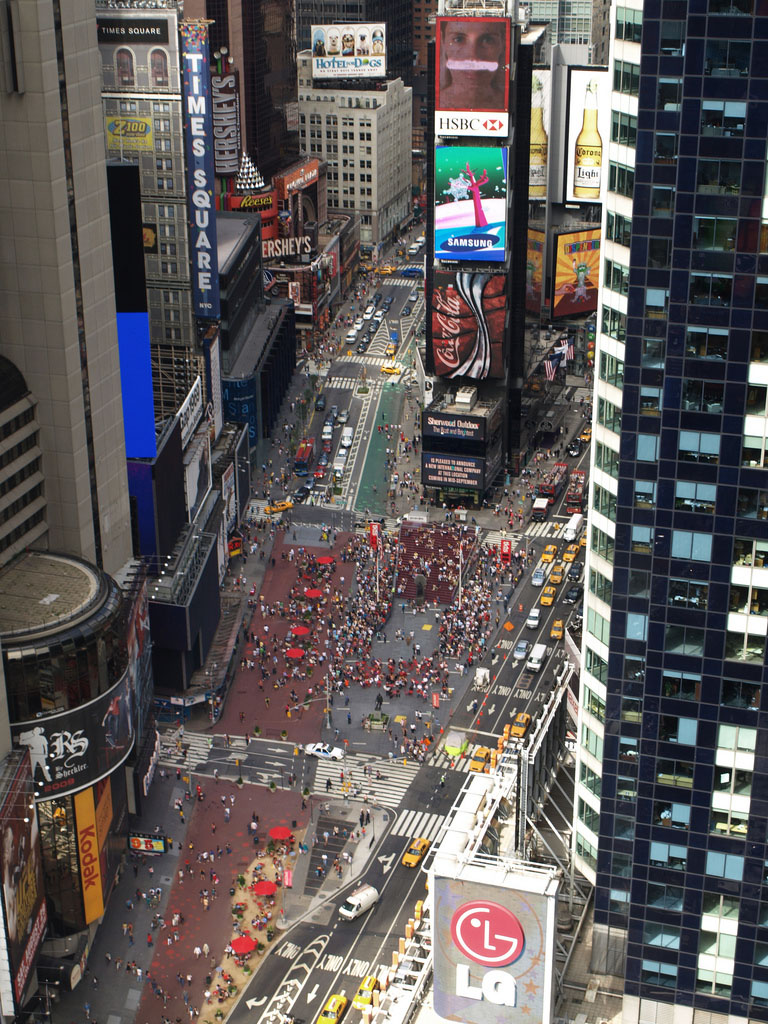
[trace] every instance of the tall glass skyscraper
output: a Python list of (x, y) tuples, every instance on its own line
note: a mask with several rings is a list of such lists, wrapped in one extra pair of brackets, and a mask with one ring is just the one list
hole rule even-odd
[(574, 847), (577, 864), (596, 883), (593, 967), (625, 978), (624, 1022), (706, 1024), (723, 1019), (768, 1020), (768, 717), (766, 638), (768, 631), (768, 227), (765, 166), (768, 137), (768, 4), (763, 0), (625, 0), (613, 7), (611, 32), (612, 118), (607, 154), (609, 190), (605, 204), (594, 411), (593, 450)]

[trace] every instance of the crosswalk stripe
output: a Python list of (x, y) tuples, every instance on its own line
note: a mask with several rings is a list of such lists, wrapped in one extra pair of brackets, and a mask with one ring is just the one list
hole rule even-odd
[(392, 828), (392, 834), (398, 836), (406, 836), (414, 838), (421, 837), (433, 842), (443, 828), (445, 820), (444, 815), (438, 813), (414, 811), (408, 814), (403, 818), (398, 818)]
[[(322, 795), (344, 791), (353, 799), (365, 799), (372, 804), (378, 803), (390, 806), (399, 805), (418, 771), (420, 766), (414, 763), (387, 762), (358, 755), (350, 755), (345, 762), (318, 762), (313, 787), (313, 794)], [(372, 775), (365, 775), (362, 768), (370, 763), (376, 764)], [(375, 773), (377, 769), (381, 772), (381, 779), (376, 779)], [(330, 779), (332, 790), (326, 791), (326, 785)], [(343, 785), (339, 774), (344, 771)]]
[(470, 756), (454, 758), (440, 749), (432, 758), (429, 763), (438, 768), (451, 770), (461, 773), (465, 773), (469, 772)]

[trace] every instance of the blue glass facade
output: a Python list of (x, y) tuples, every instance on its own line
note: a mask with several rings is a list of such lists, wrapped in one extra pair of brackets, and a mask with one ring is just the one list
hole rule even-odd
[[(626, 995), (768, 1021), (768, 740), (766, 650), (768, 612), (768, 214), (765, 210), (768, 121), (768, 4), (763, 0), (646, 0), (615, 11), (615, 38), (639, 43), (639, 61), (613, 56), (615, 141), (633, 146), (610, 148), (610, 192), (631, 199), (631, 215), (609, 196), (605, 238), (629, 249), (624, 267), (609, 245), (602, 277), (599, 380), (621, 390), (618, 405), (597, 382), (594, 464), (601, 472), (593, 483), (592, 508), (615, 523), (615, 538), (592, 516), (585, 668), (606, 687), (599, 709), (582, 703), (580, 785), (599, 797), (599, 821), (586, 805), (577, 811), (577, 853), (596, 871), (594, 967), (624, 975)], [(598, 716), (604, 729), (586, 736), (587, 714)], [(588, 774), (590, 754), (601, 759), (602, 772)], [(618, 451), (611, 447), (601, 425), (618, 436)], [(598, 614), (600, 600), (610, 607), (609, 625)], [(590, 827), (599, 838), (595, 851), (585, 838)], [(598, 640), (607, 644), (607, 661), (600, 658)], [(610, 346), (621, 342), (623, 359)]]

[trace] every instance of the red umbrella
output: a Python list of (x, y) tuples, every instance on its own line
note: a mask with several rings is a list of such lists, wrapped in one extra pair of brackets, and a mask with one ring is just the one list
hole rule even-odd
[(233, 940), (231, 944), (232, 948), (236, 955), (244, 955), (253, 951), (256, 947), (257, 943), (249, 936), (242, 935)]
[(311, 632), (309, 628), (305, 625), (296, 625), (292, 627), (291, 632), (294, 636), (306, 636)]
[(312, 588), (305, 591), (305, 596), (310, 599), (318, 599), (323, 597), (323, 591), (318, 588)]
[(256, 895), (267, 896), (273, 895), (276, 892), (277, 888), (276, 884), (270, 880), (264, 879), (255, 884), (253, 890)]
[(303, 649), (295, 647), (291, 647), (285, 653), (285, 657), (297, 660), (303, 658), (305, 653)]
[(318, 557), (316, 561), (318, 565), (329, 565), (334, 563), (335, 557), (328, 555)]
[(270, 838), (277, 840), (285, 840), (290, 838), (293, 833), (291, 829), (286, 826), (274, 826), (269, 833)]

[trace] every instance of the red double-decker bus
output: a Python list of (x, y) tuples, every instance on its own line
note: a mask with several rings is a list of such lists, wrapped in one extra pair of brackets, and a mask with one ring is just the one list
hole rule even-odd
[(578, 469), (571, 472), (570, 483), (565, 500), (566, 508), (566, 512), (570, 514), (583, 513), (585, 509), (587, 495), (586, 472)]
[(538, 485), (537, 495), (548, 499), (550, 507), (560, 495), (568, 482), (569, 474), (569, 464), (560, 462), (555, 464), (552, 470), (548, 472)]
[(314, 460), (314, 449), (315, 443), (314, 438), (305, 438), (300, 443), (294, 461), (293, 471), (296, 476), (307, 476)]

